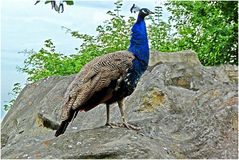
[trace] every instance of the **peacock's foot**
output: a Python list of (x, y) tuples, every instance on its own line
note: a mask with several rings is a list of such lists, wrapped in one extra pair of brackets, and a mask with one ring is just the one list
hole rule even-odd
[(126, 122), (125, 122), (121, 124), (121, 127), (124, 127), (128, 129), (136, 130), (137, 131), (141, 129), (140, 127), (130, 124)]
[(141, 129), (140, 127), (130, 124), (126, 122), (122, 123), (116, 123), (118, 124), (112, 123), (107, 123), (104, 125), (111, 128), (115, 128), (124, 127), (128, 129), (136, 130), (137, 131)]
[(114, 123), (106, 123), (105, 126), (112, 128), (119, 128), (119, 125)]

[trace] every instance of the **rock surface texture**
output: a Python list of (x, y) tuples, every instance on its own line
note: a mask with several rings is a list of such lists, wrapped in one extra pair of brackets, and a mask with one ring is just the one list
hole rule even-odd
[[(141, 131), (135, 131), (122, 128), (116, 128), (112, 129), (103, 126), (106, 120), (106, 107), (101, 105), (90, 111), (85, 113), (80, 112), (74, 122), (70, 124), (65, 134), (55, 138), (54, 133), (60, 122), (59, 112), (63, 102), (63, 96), (66, 89), (69, 84), (73, 80), (74, 76), (56, 77), (50, 77), (28, 85), (21, 92), (12, 108), (7, 114), (2, 122), (1, 135), (2, 158), (107, 158), (218, 158), (238, 158), (238, 91), (237, 66), (226, 65), (214, 67), (205, 67), (201, 65), (194, 52), (190, 51), (184, 51), (176, 53), (166, 53), (152, 52), (151, 57), (151, 65), (141, 79), (136, 89), (132, 95), (126, 99), (125, 103), (126, 113), (130, 123), (135, 124), (141, 127)], [(119, 108), (112, 104), (111, 111), (111, 121), (115, 122), (119, 122)]]

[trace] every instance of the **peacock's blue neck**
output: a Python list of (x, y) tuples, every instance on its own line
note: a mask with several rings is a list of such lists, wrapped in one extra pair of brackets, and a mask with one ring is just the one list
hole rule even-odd
[(136, 23), (135, 23), (132, 28), (132, 32), (130, 42), (130, 46), (128, 50), (129, 51), (133, 53), (136, 58), (142, 62), (142, 65), (144, 65), (140, 72), (144, 72), (147, 68), (149, 60), (149, 48), (147, 35), (146, 26), (144, 19), (144, 18), (139, 15), (138, 16)]
[(132, 68), (129, 69), (127, 73), (128, 73), (126, 77), (125, 78), (125, 82), (127, 82), (128, 83), (124, 83), (124, 87), (123, 87), (127, 94), (128, 95), (130, 95), (136, 87), (140, 77), (144, 73), (148, 66), (149, 56), (149, 49), (147, 36), (146, 27), (144, 20), (144, 18), (139, 15), (136, 22), (133, 26), (132, 28), (132, 32), (130, 42), (130, 46), (128, 50), (129, 51), (136, 57), (133, 61), (133, 63)]
[(147, 35), (146, 26), (143, 18), (139, 15), (137, 20), (133, 27), (132, 28), (132, 32), (130, 42), (130, 46), (128, 50), (129, 51), (133, 53), (136, 58), (142, 61), (148, 66), (149, 58), (149, 47)]

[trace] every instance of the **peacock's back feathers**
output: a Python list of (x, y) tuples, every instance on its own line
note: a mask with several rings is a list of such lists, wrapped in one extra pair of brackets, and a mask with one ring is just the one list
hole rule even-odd
[[(68, 119), (70, 110), (75, 110), (79, 108), (83, 105), (98, 91), (108, 86), (114, 80), (120, 79), (124, 75), (125, 75), (128, 69), (132, 67), (132, 62), (135, 58), (131, 52), (125, 51), (117, 51), (119, 52), (110, 53), (94, 59), (83, 67), (81, 71), (77, 75), (67, 89), (65, 94), (65, 98), (64, 105), (62, 108), (61, 118), (64, 120)], [(105, 102), (100, 102), (103, 103)]]

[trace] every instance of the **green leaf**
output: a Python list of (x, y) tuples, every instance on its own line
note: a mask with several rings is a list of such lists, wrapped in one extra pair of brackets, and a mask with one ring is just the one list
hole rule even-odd
[(50, 3), (52, 0), (46, 0), (45, 3), (46, 4)]
[(72, 0), (65, 0), (64, 3), (65, 1), (67, 5), (74, 5), (74, 1)]

